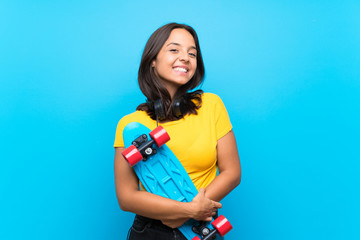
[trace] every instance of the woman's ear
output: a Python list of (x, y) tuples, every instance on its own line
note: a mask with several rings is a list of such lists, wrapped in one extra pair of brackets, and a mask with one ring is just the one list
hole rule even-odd
[(153, 69), (156, 65), (156, 60), (153, 60), (152, 63), (151, 67), (152, 65)]

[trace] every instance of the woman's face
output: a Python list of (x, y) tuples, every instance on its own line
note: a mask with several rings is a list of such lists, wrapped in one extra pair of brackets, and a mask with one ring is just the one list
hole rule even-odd
[(156, 58), (152, 63), (152, 66), (156, 75), (159, 79), (165, 86), (169, 92), (172, 97), (180, 86), (185, 84), (190, 81), (194, 74), (196, 70), (197, 64), (197, 53), (194, 39), (188, 31), (184, 29), (173, 29), (169, 37), (162, 47), (158, 54)]

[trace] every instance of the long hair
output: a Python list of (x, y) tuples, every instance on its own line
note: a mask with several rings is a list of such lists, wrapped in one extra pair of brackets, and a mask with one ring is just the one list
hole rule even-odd
[[(166, 120), (174, 120), (179, 119), (171, 110), (173, 102), (181, 98), (181, 102), (184, 103), (182, 107), (183, 115), (190, 114), (197, 114), (197, 109), (199, 109), (201, 105), (201, 95), (204, 91), (200, 90), (192, 92), (187, 92), (202, 84), (205, 73), (205, 69), (200, 49), (198, 37), (194, 29), (188, 25), (175, 23), (169, 23), (156, 30), (150, 37), (145, 46), (140, 63), (138, 74), (138, 83), (143, 94), (147, 97), (147, 102), (140, 104), (137, 108), (137, 110), (146, 111), (151, 118), (155, 120), (156, 118), (154, 108), (152, 103), (160, 98), (166, 115)], [(172, 100), (166, 88), (157, 77), (152, 66), (152, 63), (155, 59), (166, 41), (173, 30), (178, 28), (187, 30), (192, 35), (194, 39), (197, 52), (196, 61), (197, 59), (197, 68), (192, 78), (185, 84), (179, 87)]]

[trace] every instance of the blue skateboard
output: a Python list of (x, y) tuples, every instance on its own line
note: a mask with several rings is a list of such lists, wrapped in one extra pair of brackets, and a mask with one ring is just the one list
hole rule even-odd
[[(167, 198), (182, 202), (191, 202), (198, 192), (186, 171), (180, 162), (170, 149), (164, 144), (171, 139), (165, 130), (161, 125), (152, 131), (145, 126), (137, 122), (131, 122), (124, 128), (123, 135), (124, 142), (126, 149), (121, 153), (124, 157), (133, 168), (139, 179), (147, 191), (161, 196)], [(196, 240), (207, 240), (220, 239), (233, 228), (225, 217), (221, 215), (211, 222), (201, 222), (191, 219), (178, 228), (187, 239)]]

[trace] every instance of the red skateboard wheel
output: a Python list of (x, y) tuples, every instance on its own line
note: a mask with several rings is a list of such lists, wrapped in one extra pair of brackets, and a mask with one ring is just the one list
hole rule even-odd
[(202, 240), (197, 236), (196, 236), (191, 240)]
[(127, 162), (133, 167), (136, 164), (143, 159), (143, 157), (139, 151), (134, 145), (130, 145), (129, 147), (122, 151), (122, 154)]
[(223, 237), (226, 234), (232, 229), (232, 226), (228, 220), (222, 215), (221, 215), (213, 221), (212, 224), (217, 231), (218, 231), (219, 235)]
[(159, 126), (153, 130), (149, 133), (150, 137), (154, 140), (157, 147), (160, 147), (164, 144), (170, 140), (170, 137), (166, 131), (162, 126)]

